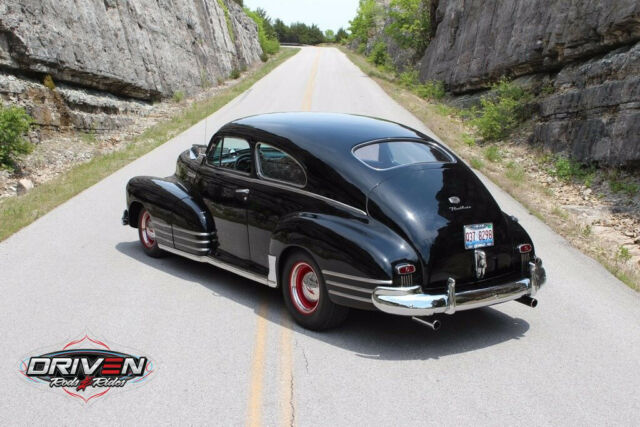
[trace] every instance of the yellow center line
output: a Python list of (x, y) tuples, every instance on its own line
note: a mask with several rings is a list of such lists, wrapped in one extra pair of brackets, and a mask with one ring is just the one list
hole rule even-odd
[[(247, 418), (247, 425), (251, 427), (261, 426), (262, 416), (261, 412), (266, 350), (267, 324), (267, 305), (263, 300), (258, 309), (258, 316), (251, 372), (249, 400)], [(293, 382), (292, 322), (287, 312), (283, 310), (281, 322), (281, 334), (279, 346), (281, 374), (280, 382), (281, 394), (280, 398), (282, 424), (289, 426), (294, 425)], [(302, 106), (302, 111), (310, 111), (317, 73), (322, 50), (319, 49), (313, 63), (311, 73), (305, 89)]]
[(311, 74), (307, 83), (305, 91), (303, 98), (302, 109), (304, 111), (310, 111), (311, 109), (312, 100), (315, 84), (316, 77), (318, 69), (319, 61), (322, 51), (321, 49), (318, 49), (318, 53), (317, 53), (312, 66)]
[(247, 425), (253, 427), (261, 426), (261, 414), (262, 394), (265, 360), (266, 333), (267, 327), (267, 305), (264, 301), (259, 305), (258, 314), (257, 326), (251, 371), (251, 376), (249, 402)]
[(281, 339), (280, 343), (281, 351), (281, 380), (280, 384), (281, 390), (281, 400), (280, 398), (282, 425), (293, 426), (294, 424), (293, 383), (292, 367), (293, 363), (292, 346), (292, 322), (286, 310), (282, 311), (281, 328)]

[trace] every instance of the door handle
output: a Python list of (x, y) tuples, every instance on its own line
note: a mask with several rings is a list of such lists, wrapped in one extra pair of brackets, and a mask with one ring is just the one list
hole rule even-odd
[(236, 188), (235, 193), (246, 195), (248, 195), (250, 191), (249, 189), (237, 189)]

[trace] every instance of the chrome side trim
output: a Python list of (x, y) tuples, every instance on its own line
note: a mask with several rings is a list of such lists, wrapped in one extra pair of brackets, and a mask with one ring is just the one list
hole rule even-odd
[(248, 271), (208, 256), (201, 256), (190, 254), (174, 248), (159, 244), (158, 247), (163, 250), (198, 262), (204, 262), (238, 275), (265, 285), (271, 286), (268, 281), (267, 277)]
[(281, 184), (277, 182), (240, 176), (223, 171), (216, 170), (216, 173), (219, 173), (223, 175), (229, 175), (250, 182), (265, 185), (284, 190), (286, 190), (311, 197), (344, 209), (347, 209), (359, 215), (367, 216), (366, 212), (358, 208), (330, 198), (309, 191), (294, 187), (290, 185)]
[(155, 227), (159, 227), (166, 230), (170, 232), (171, 230), (171, 225), (167, 223), (162, 221), (155, 218), (153, 218), (153, 224)]
[(174, 242), (173, 247), (178, 250), (184, 251), (188, 251), (197, 253), (201, 253), (202, 255), (206, 255), (210, 250), (211, 249), (207, 247), (205, 248), (198, 248), (177, 243)]
[(328, 275), (356, 281), (375, 284), (385, 284), (390, 285), (393, 283), (392, 280), (382, 280), (350, 275), (331, 271), (327, 270), (322, 270), (323, 275)]
[(329, 290), (328, 293), (334, 295), (339, 296), (344, 298), (356, 300), (361, 302), (370, 303), (371, 303), (371, 299), (367, 298), (359, 297), (347, 294), (337, 291), (333, 290)]
[(205, 239), (193, 239), (179, 235), (174, 233), (173, 237), (175, 241), (176, 240), (179, 240), (185, 242), (189, 242), (199, 244), (209, 244), (211, 240)]
[(342, 288), (348, 289), (359, 292), (362, 292), (370, 295), (371, 294), (373, 293), (373, 289), (354, 286), (341, 283), (329, 280), (326, 280), (326, 283), (330, 285)]
[(268, 260), (269, 270), (267, 279), (270, 287), (277, 287), (277, 269), (276, 256), (270, 255), (268, 255)]
[(172, 234), (170, 231), (166, 231), (160, 228), (157, 228), (156, 226), (155, 233), (157, 235), (162, 235), (169, 239), (170, 241), (172, 238)]
[(210, 233), (197, 232), (190, 230), (185, 229), (181, 227), (174, 225), (172, 225), (174, 231), (176, 231), (184, 233), (193, 236), (210, 236), (215, 233), (212, 232)]

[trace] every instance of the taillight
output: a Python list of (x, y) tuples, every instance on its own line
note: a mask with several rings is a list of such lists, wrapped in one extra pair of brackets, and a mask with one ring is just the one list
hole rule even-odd
[(532, 245), (530, 244), (521, 244), (517, 247), (518, 249), (518, 250), (521, 254), (528, 253), (532, 251)]
[(406, 275), (414, 273), (416, 271), (416, 267), (412, 264), (400, 264), (395, 267), (396, 273), (400, 275)]

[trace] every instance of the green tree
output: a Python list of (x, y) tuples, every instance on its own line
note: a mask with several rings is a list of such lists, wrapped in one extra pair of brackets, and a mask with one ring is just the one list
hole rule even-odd
[(281, 42), (287, 42), (289, 29), (287, 25), (281, 20), (279, 18), (274, 21), (273, 27), (277, 35), (277, 39)]
[(365, 43), (368, 39), (370, 35), (370, 31), (374, 28), (376, 19), (382, 12), (375, 0), (360, 0), (358, 9), (354, 18), (350, 23), (349, 30), (351, 34), (351, 38), (357, 40), (361, 43)]
[(21, 154), (27, 154), (31, 152), (33, 147), (29, 141), (25, 139), (25, 135), (29, 129), (32, 123), (32, 119), (23, 108), (17, 107), (10, 107), (6, 108), (0, 105), (0, 167), (7, 168), (11, 170), (15, 169), (15, 162)]
[(385, 32), (397, 42), (400, 47), (405, 48), (413, 48), (416, 52), (416, 56), (422, 56), (427, 47), (430, 40), (430, 9), (428, 0), (391, 0), (389, 10), (390, 24), (385, 28)]
[(329, 29), (326, 29), (324, 33), (325, 40), (328, 42), (332, 42), (335, 41), (335, 34), (333, 30)]
[[(259, 42), (264, 54), (275, 54), (280, 48), (277, 34), (271, 22), (271, 20), (263, 9), (259, 8), (255, 11), (245, 8), (245, 13), (258, 25), (258, 36)], [(262, 60), (266, 60), (266, 56), (265, 58)]]
[(344, 40), (346, 40), (349, 36), (349, 35), (342, 27), (340, 28), (339, 28), (335, 36), (335, 41), (336, 43), (340, 43)]

